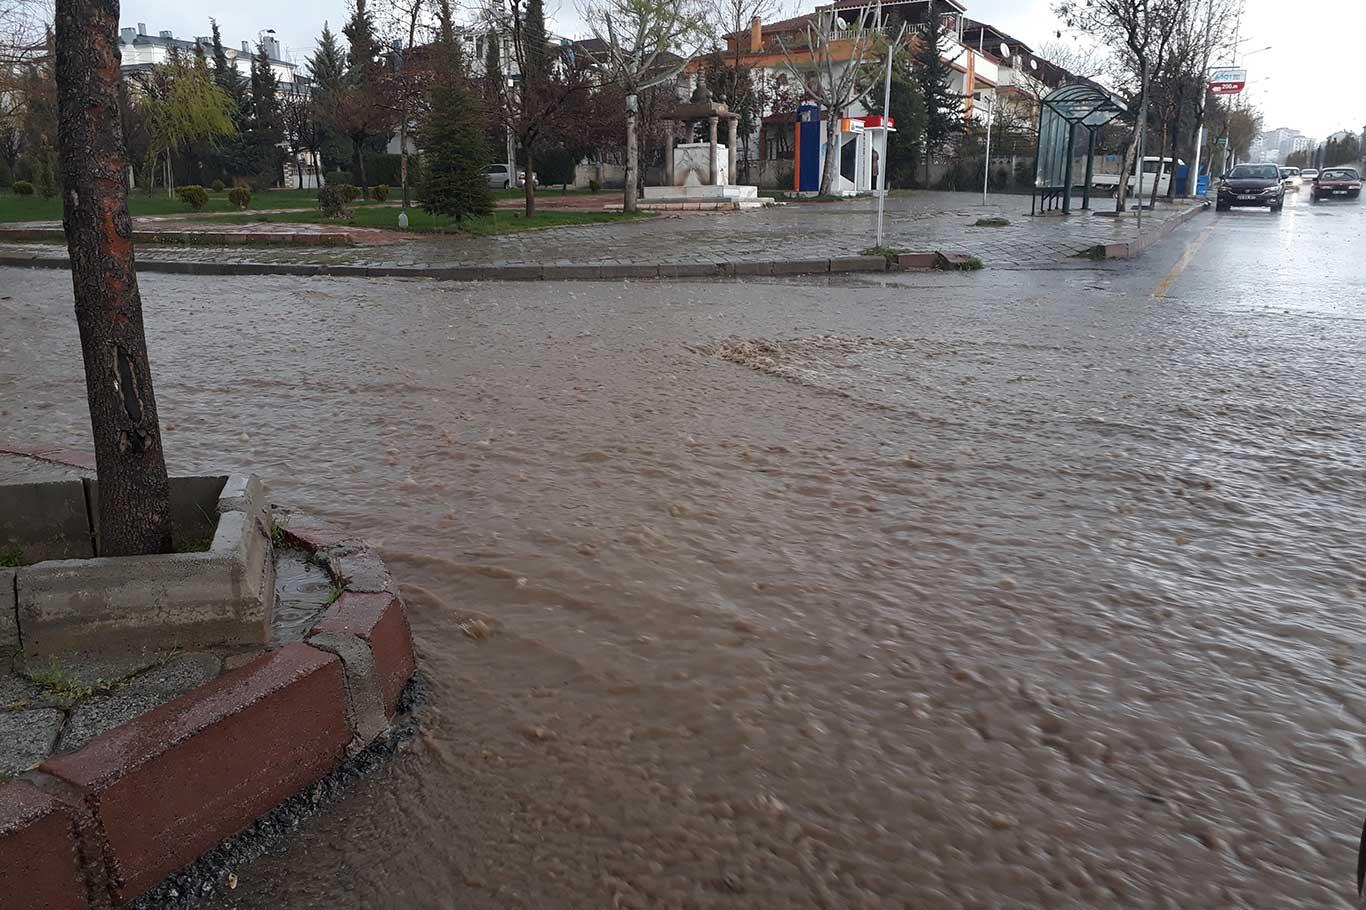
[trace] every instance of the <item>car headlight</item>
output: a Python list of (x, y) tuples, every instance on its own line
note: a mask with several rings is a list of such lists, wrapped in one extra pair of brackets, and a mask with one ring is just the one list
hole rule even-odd
[(1275, 194), (1282, 188), (1278, 186), (1272, 186), (1264, 189), (1263, 192), (1265, 194)]

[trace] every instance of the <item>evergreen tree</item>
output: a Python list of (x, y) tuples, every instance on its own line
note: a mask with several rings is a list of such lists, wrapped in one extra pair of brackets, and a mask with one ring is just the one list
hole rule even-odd
[(426, 212), (457, 218), (490, 214), (494, 207), (484, 171), (487, 153), (475, 101), (464, 87), (453, 81), (442, 80), (435, 85), (429, 94), (429, 112), (420, 134), (423, 151), (423, 180), (419, 193), (419, 201)]
[(330, 117), (333, 127), (351, 140), (352, 178), (364, 193), (369, 195), (364, 156), (367, 142), (378, 137), (387, 137), (392, 129), (393, 111), (384, 93), (389, 82), (384, 77), (379, 45), (375, 35), (373, 19), (365, 5), (365, 0), (356, 0), (354, 13), (342, 31), (350, 45), (347, 71), (332, 105)]
[(251, 174), (258, 182), (267, 186), (275, 182), (279, 175), (282, 156), (279, 146), (284, 137), (278, 91), (278, 80), (274, 73), (264, 43), (258, 43), (257, 53), (253, 56), (250, 80), (250, 95), (242, 140), (251, 166)]
[(963, 97), (951, 88), (952, 66), (941, 57), (941, 48), (950, 43), (948, 27), (935, 0), (928, 2), (928, 23), (925, 31), (919, 38), (913, 58), (914, 72), (924, 101), (925, 115), (924, 144), (924, 163), (925, 179), (928, 184), (930, 158), (941, 150), (963, 128)]
[(331, 91), (339, 86), (344, 76), (346, 65), (344, 54), (336, 40), (335, 34), (330, 31), (329, 24), (325, 22), (315, 53), (307, 59), (311, 77), (319, 89), (324, 92)]
[(911, 65), (904, 56), (898, 56), (893, 63), (890, 99), (890, 114), (894, 121), (896, 131), (889, 136), (888, 159), (885, 163), (887, 187), (908, 187), (914, 182), (916, 169), (921, 160), (927, 123), (924, 95)]
[(486, 44), (483, 76), (480, 84), (487, 145), (497, 155), (501, 158), (501, 151), (507, 135), (506, 127), (499, 122), (500, 100), (504, 79), (501, 64), (498, 33), (491, 31), (485, 37)]
[(240, 100), (242, 92), (242, 79), (235, 66), (229, 63), (226, 53), (221, 40), (221, 33), (215, 19), (211, 19), (213, 57), (214, 61), (214, 78), (217, 84), (226, 90), (235, 99)]
[(524, 75), (524, 80), (537, 79), (545, 75), (548, 64), (548, 34), (546, 28), (543, 0), (528, 0), (524, 19), (522, 25), (522, 37), (525, 54), (527, 71)]

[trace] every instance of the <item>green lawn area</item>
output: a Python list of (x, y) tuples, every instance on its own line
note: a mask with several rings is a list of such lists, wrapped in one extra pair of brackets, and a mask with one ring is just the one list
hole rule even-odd
[[(0, 223), (27, 221), (59, 221), (62, 216), (61, 197), (44, 198), (39, 195), (19, 196), (7, 191), (0, 191)], [(149, 196), (135, 190), (129, 197), (129, 210), (133, 217), (151, 215), (192, 215), (196, 213), (178, 198), (167, 198), (165, 190), (160, 190)], [(267, 209), (316, 206), (316, 190), (272, 190), (254, 194), (248, 211)], [(227, 201), (227, 192), (217, 193), (209, 191), (209, 204), (201, 212), (228, 212), (237, 210)], [(389, 201), (395, 202), (398, 194), (392, 192)], [(358, 200), (355, 204), (362, 206), (372, 204)]]
[[(419, 208), (409, 208), (409, 231), (424, 233), (461, 233), (479, 236), (487, 236), (573, 225), (607, 223), (642, 217), (642, 213), (627, 215), (623, 213), (544, 210), (528, 221), (519, 210), (500, 210), (491, 215), (457, 221), (453, 219), (432, 216)], [(398, 208), (390, 207), (355, 208), (349, 219), (325, 219), (317, 212), (293, 212), (265, 215), (240, 214), (218, 217), (215, 221), (244, 224), (257, 222), (349, 225), (397, 230)]]
[[(566, 195), (573, 196), (591, 195), (590, 190), (568, 188), (562, 192), (559, 186), (537, 185), (536, 190), (537, 197)], [(495, 199), (520, 199), (524, 197), (524, 190), (520, 188), (512, 188), (508, 189), (490, 189)], [(614, 191), (600, 191), (599, 195), (604, 195), (610, 197), (615, 194), (620, 196), (620, 190)], [(394, 196), (399, 196), (398, 190), (394, 190)]]

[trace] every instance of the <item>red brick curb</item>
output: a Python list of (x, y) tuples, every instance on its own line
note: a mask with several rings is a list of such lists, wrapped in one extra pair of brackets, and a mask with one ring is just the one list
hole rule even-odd
[[(50, 758), (21, 779), (0, 783), (0, 908), (20, 910), (121, 907), (329, 773), (389, 729), (416, 666), (410, 627), (391, 577), (377, 553), (315, 522), (299, 521), (280, 535), (326, 561), (347, 589), (310, 630), (307, 641), (283, 645), (97, 737), (76, 753)], [(16, 453), (54, 460), (60, 449), (30, 449)]]

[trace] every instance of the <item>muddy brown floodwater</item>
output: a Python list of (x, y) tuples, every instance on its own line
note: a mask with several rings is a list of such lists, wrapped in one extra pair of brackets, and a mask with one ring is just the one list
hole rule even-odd
[[(153, 362), (173, 470), (252, 468), (269, 480), (277, 501), (308, 510), (377, 542), (403, 586), (431, 696), (421, 744), (302, 827), (281, 851), (237, 870), (239, 886), (213, 902), (231, 908), (852, 908), (1349, 907), (1363, 798), (1365, 481), (1362, 297), (1321, 310), (1311, 301), (1152, 300), (1122, 273), (1077, 272), (910, 278), (884, 284), (435, 284), (427, 282), (143, 277)], [(77, 444), (88, 436), (67, 276), (4, 270), (3, 434)]]

